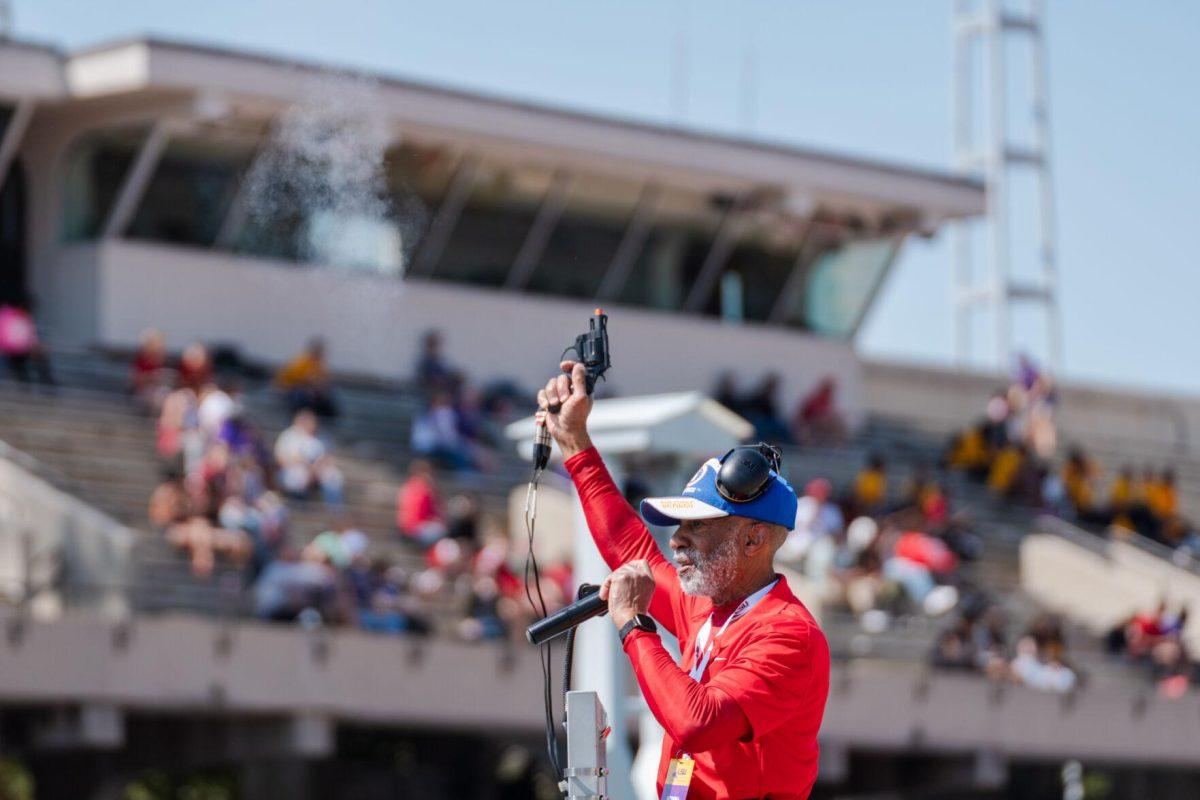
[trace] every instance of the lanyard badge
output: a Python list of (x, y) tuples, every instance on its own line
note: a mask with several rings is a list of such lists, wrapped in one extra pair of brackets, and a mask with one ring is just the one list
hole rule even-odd
[(685, 800), (692, 777), (695, 761), (689, 755), (682, 755), (669, 761), (666, 778), (660, 800)]

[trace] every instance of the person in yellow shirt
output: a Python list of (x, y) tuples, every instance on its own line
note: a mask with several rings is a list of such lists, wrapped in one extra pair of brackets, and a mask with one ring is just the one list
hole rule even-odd
[(1062, 469), (1061, 477), (1067, 496), (1078, 515), (1083, 516), (1089, 515), (1092, 511), (1093, 497), (1092, 481), (1094, 470), (1093, 466), (1080, 449), (1072, 448)]
[(325, 357), (325, 343), (321, 338), (312, 340), (304, 350), (285, 365), (275, 376), (275, 385), (284, 392), (288, 408), (293, 415), (300, 410), (307, 409), (323, 417), (336, 417), (338, 412), (333, 396)]
[(980, 481), (987, 476), (992, 454), (987, 438), (985, 426), (977, 424), (961, 432), (951, 443), (946, 456), (946, 462), (949, 467), (963, 470)]
[(887, 500), (887, 480), (884, 460), (879, 454), (871, 454), (868, 460), (868, 464), (857, 475), (854, 486), (854, 499), (859, 513), (868, 514), (880, 510)]
[(1019, 444), (1006, 446), (993, 460), (987, 480), (988, 488), (995, 494), (1002, 496), (1008, 496), (1012, 490), (1017, 476), (1024, 463), (1025, 455), (1024, 448)]
[(1173, 519), (1178, 514), (1178, 496), (1175, 484), (1175, 476), (1173, 470), (1165, 469), (1154, 483), (1147, 487), (1147, 493), (1146, 502), (1151, 514), (1161, 524)]

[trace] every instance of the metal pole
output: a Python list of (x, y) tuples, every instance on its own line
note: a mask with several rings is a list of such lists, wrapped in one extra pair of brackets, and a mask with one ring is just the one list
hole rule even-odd
[(1006, 87), (1004, 67), (1002, 9), (1000, 0), (989, 0), (988, 7), (989, 17), (987, 27), (987, 56), (989, 63), (990, 127), (988, 183), (989, 251), (989, 280), (994, 318), (994, 343), (998, 369), (1007, 370), (1009, 357), (1009, 299), (1008, 292), (1009, 266), (1008, 257), (1006, 173), (1005, 151), (1006, 147)]
[[(962, 23), (969, 11), (969, 5), (963, 0), (956, 0), (957, 20), (954, 29), (955, 68), (953, 78), (955, 167), (962, 173), (969, 169), (973, 148), (971, 124), (972, 119), (971, 92), (972, 84), (971, 53), (974, 36), (969, 27)], [(961, 368), (969, 362), (971, 345), (970, 334), (970, 302), (966, 296), (972, 281), (971, 246), (971, 223), (965, 219), (954, 224), (951, 232), (953, 260), (952, 283), (952, 323), (956, 362)]]
[(1062, 327), (1057, 300), (1057, 247), (1055, 230), (1054, 197), (1050, 163), (1049, 106), (1046, 83), (1044, 8), (1043, 0), (1032, 0), (1031, 13), (1036, 25), (1031, 41), (1034, 118), (1033, 132), (1035, 147), (1040, 154), (1041, 162), (1038, 174), (1040, 215), (1038, 219), (1042, 281), (1045, 292), (1048, 358), (1051, 371), (1056, 372), (1062, 370)]

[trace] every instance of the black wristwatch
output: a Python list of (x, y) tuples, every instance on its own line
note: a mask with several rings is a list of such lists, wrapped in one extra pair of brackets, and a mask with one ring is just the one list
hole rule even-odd
[(651, 617), (646, 614), (638, 613), (623, 626), (619, 632), (619, 637), (622, 645), (626, 638), (633, 630), (638, 629), (653, 633), (657, 633), (657, 626)]

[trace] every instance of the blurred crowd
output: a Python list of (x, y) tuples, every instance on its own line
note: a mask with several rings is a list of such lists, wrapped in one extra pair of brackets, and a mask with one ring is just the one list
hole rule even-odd
[(1099, 463), (1080, 445), (1071, 445), (1056, 465), (1058, 438), (1054, 422), (1056, 396), (1052, 382), (1027, 359), (1022, 359), (1014, 380), (1006, 390), (996, 392), (988, 402), (982, 419), (954, 436), (945, 448), (944, 463), (986, 485), (995, 496), (1073, 520), (1086, 527), (1111, 529), (1117, 535), (1137, 533), (1168, 546), (1200, 555), (1200, 535), (1190, 521), (1180, 514), (1177, 482), (1173, 468), (1149, 466), (1139, 470), (1126, 463), (1106, 480)]
[(714, 399), (742, 416), (755, 426), (757, 438), (778, 445), (798, 444), (819, 445), (837, 445), (844, 441), (846, 434), (844, 419), (838, 407), (836, 380), (831, 376), (826, 376), (805, 396), (798, 403), (788, 417), (781, 411), (778, 396), (783, 381), (779, 373), (768, 373), (753, 389), (742, 391), (733, 373), (727, 372), (719, 376), (713, 394)]
[(855, 480), (852, 489), (840, 498), (834, 496), (832, 484), (823, 478), (812, 479), (805, 487), (798, 506), (796, 525), (779, 552), (781, 562), (801, 571), (825, 608), (846, 608), (861, 620), (864, 628), (875, 633), (886, 629), (895, 617), (914, 614), (938, 617), (957, 607), (963, 580), (961, 564), (979, 558), (980, 543), (965, 515), (954, 512), (943, 485), (925, 472), (917, 471), (894, 498), (889, 496), (886, 463), (880, 455), (872, 455)]
[(50, 362), (48, 349), (39, 337), (33, 314), (32, 302), (26, 299), (0, 303), (0, 355), (3, 359), (8, 375), (19, 383), (27, 385), (37, 382), (45, 386), (52, 386), (56, 384)]
[[(493, 515), (482, 513), (476, 496), (464, 493), (444, 501), (434, 464), (446, 470), (485, 468), (488, 458), (475, 452), (484, 441), (462, 433), (460, 416), (452, 422), (461, 451), (448, 449), (449, 438), (427, 441), (417, 432), (432, 416), (444, 417), (442, 397), (470, 406), (468, 383), (440, 359), (438, 336), (429, 334), (414, 375), (426, 404), (414, 424), (414, 451), (430, 457), (413, 459), (397, 495), (395, 532), (367, 536), (347, 507), (346, 478), (323, 430), (342, 413), (321, 340), (314, 340), (274, 375), (273, 387), (290, 423), (271, 442), (249, 412), (238, 382), (218, 374), (208, 348), (193, 342), (174, 360), (161, 333), (147, 331), (130, 365), (129, 388), (133, 400), (157, 422), (156, 450), (165, 478), (150, 497), (149, 520), (175, 548), (186, 554), (195, 576), (207, 580), (224, 564), (240, 576), (253, 598), (253, 613), (265, 619), (348, 625), (385, 633), (424, 633), (448, 627), (467, 640), (503, 638), (525, 627), (531, 617), (504, 525)], [(298, 508), (330, 523), (308, 542), (294, 542), (291, 519)], [(569, 588), (569, 570), (551, 564), (542, 588), (549, 604), (558, 607)], [(494, 435), (506, 417), (506, 408), (498, 402), (476, 430)]]
[(1106, 637), (1105, 643), (1107, 651), (1112, 655), (1126, 660), (1145, 669), (1162, 696), (1173, 698), (1182, 696), (1197, 677), (1197, 669), (1183, 640), (1183, 635), (1188, 619), (1188, 610), (1185, 605), (1171, 611), (1164, 601), (1153, 611), (1135, 614), (1113, 627)]
[(1009, 642), (1007, 617), (1000, 607), (980, 601), (963, 608), (955, 621), (938, 636), (930, 661), (937, 668), (977, 672), (995, 681), (1019, 684), (1037, 690), (1058, 693), (1070, 693), (1079, 683), (1078, 673), (1068, 659), (1062, 620), (1055, 615), (1043, 614), (1035, 618), (1013, 645)]

